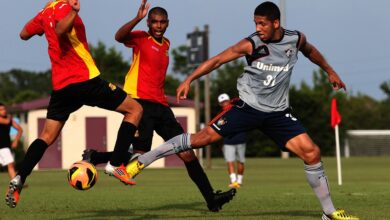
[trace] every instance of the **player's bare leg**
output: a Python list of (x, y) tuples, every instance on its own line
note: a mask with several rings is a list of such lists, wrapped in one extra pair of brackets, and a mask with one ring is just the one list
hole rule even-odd
[(54, 141), (56, 139), (65, 123), (65, 121), (59, 121), (48, 119), (46, 119), (43, 130), (38, 139), (33, 142), (28, 149), (24, 158), (20, 169), (17, 175), (11, 180), (7, 191), (5, 200), (7, 205), (12, 208), (15, 208), (19, 201), (20, 197), (21, 191), (28, 175), (30, 175), (35, 165), (39, 162), (46, 150)]
[(287, 142), (286, 147), (291, 151), (300, 157), (304, 162), (304, 168), (308, 182), (312, 188), (320, 202), (323, 209), (323, 213), (322, 220), (358, 220), (358, 218), (352, 215), (346, 214), (344, 210), (336, 210), (331, 199), (328, 181), (324, 171), (323, 164), (321, 161), (320, 150), (318, 146), (311, 140), (307, 133), (303, 133), (293, 138)]

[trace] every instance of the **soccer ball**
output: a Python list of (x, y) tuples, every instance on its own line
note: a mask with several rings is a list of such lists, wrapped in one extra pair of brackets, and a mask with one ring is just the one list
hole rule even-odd
[(97, 170), (96, 169), (94, 165), (85, 161), (79, 161), (72, 164), (72, 165), (68, 170), (68, 176), (67, 176), (69, 184), (76, 189), (81, 190), (87, 190), (91, 188), (96, 183), (98, 176)]

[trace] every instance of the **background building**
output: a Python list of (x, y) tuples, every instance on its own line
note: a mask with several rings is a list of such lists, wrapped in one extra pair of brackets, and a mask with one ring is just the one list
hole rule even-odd
[[(36, 169), (67, 169), (73, 162), (81, 160), (81, 155), (84, 149), (91, 148), (101, 151), (112, 151), (115, 143), (117, 132), (123, 117), (121, 114), (95, 107), (85, 106), (71, 114), (61, 133), (55, 142), (49, 148), (45, 153), (42, 159), (38, 164)], [(31, 142), (37, 138), (43, 128), (49, 101), (49, 97), (14, 105), (9, 109), (20, 118), (20, 123), (24, 130), (24, 146), (28, 146)], [(195, 133), (195, 110), (193, 101), (185, 100), (178, 105), (175, 97), (168, 96), (168, 101), (177, 119), (186, 132)], [(182, 166), (182, 161), (175, 155), (158, 160), (149, 167)], [(153, 148), (163, 143), (163, 139), (155, 133), (153, 140)]]

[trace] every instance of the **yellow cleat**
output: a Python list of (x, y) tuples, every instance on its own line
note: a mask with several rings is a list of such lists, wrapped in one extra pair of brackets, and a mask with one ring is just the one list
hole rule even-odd
[(132, 178), (133, 178), (139, 174), (145, 167), (145, 165), (139, 162), (138, 159), (133, 159), (135, 160), (130, 161), (126, 167), (126, 171), (131, 177)]
[(230, 186), (228, 187), (232, 188), (236, 188), (236, 189), (241, 187), (241, 183), (240, 185), (238, 182), (234, 182), (228, 185)]
[(340, 209), (338, 209), (332, 213), (328, 215), (327, 215), (324, 213), (323, 212), (322, 219), (323, 220), (359, 220), (359, 218), (355, 216), (350, 215), (346, 213), (345, 212), (344, 210)]

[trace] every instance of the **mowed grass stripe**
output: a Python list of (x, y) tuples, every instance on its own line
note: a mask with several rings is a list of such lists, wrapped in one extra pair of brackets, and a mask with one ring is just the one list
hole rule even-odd
[[(296, 158), (285, 160), (274, 158), (248, 158), (247, 161), (243, 187), (239, 189), (235, 198), (218, 213), (209, 212), (199, 191), (188, 177), (187, 172), (184, 168), (158, 169), (147, 169), (137, 177), (138, 184), (133, 187), (124, 185), (114, 178), (107, 176), (99, 169), (99, 178), (96, 184), (92, 189), (85, 191), (77, 191), (68, 184), (66, 178), (66, 171), (34, 171), (28, 180), (29, 187), (22, 191), (21, 200), (16, 209), (9, 209), (4, 202), (0, 204), (0, 220), (37, 219), (173, 219), (261, 219), (269, 220), (284, 219), (308, 220), (320, 219), (322, 209), (306, 181), (302, 162)], [(390, 157), (361, 157), (342, 160), (343, 176), (343, 186), (337, 186), (336, 158), (323, 158), (327, 176), (330, 181), (331, 192), (336, 207), (344, 208), (349, 212), (358, 216), (364, 220), (370, 219), (381, 220), (390, 219)], [(229, 180), (223, 159), (213, 159), (213, 169), (206, 170), (214, 189), (227, 190)], [(7, 173), (2, 172), (0, 176), (0, 185), (5, 193), (9, 181)]]

